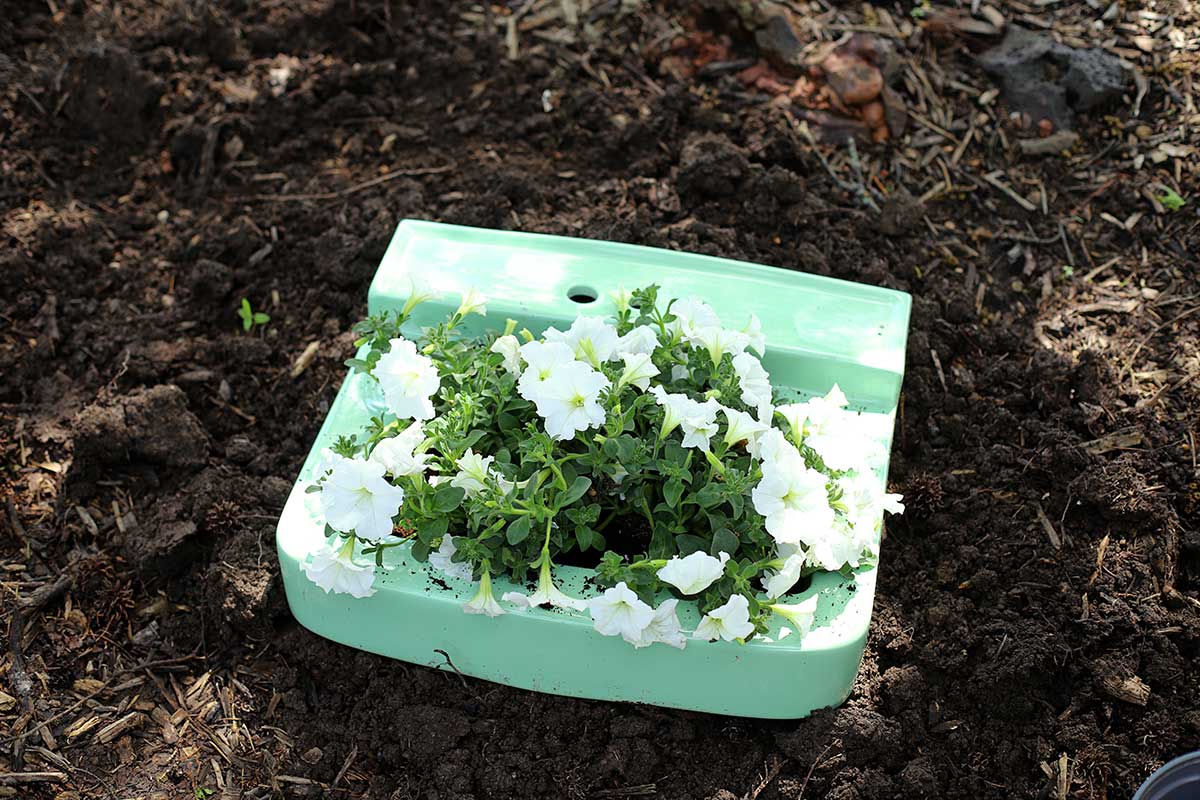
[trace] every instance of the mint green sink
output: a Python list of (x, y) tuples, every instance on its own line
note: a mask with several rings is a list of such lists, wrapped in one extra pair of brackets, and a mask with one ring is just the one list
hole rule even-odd
[[(461, 673), (525, 689), (586, 698), (631, 701), (731, 715), (765, 718), (797, 718), (847, 699), (861, 661), (874, 601), (876, 568), (861, 568), (849, 579), (837, 574), (819, 573), (807, 589), (786, 599), (794, 603), (818, 594), (818, 612), (812, 629), (804, 638), (779, 636), (779, 628), (746, 644), (693, 641), (682, 651), (661, 645), (636, 650), (618, 638), (598, 635), (587, 613), (536, 609), (490, 618), (465, 614), (460, 606), (474, 594), (470, 583), (448, 578), (407, 556), (406, 548), (390, 549), (371, 598), (325, 593), (303, 575), (299, 564), (324, 541), (323, 523), (312, 514), (305, 494), (321, 451), (340, 435), (358, 432), (367, 424), (372, 393), (368, 378), (352, 373), (342, 385), (278, 522), (277, 547), (287, 599), (297, 620), (313, 632), (352, 647), (427, 666), (445, 666), (444, 650)], [(798, 398), (824, 393), (837, 382), (874, 436), (889, 448), (903, 371), (910, 299), (905, 293), (748, 263), (637, 246), (542, 235), (493, 231), (407, 220), (398, 227), (371, 286), (368, 305), (371, 313), (403, 306), (412, 273), (441, 297), (418, 308), (413, 325), (430, 325), (454, 312), (462, 290), (472, 286), (487, 294), (487, 317), (468, 317), (477, 331), (513, 318), (536, 333), (551, 324), (568, 325), (579, 314), (612, 315), (611, 290), (659, 283), (662, 297), (699, 297), (710, 303), (728, 326), (742, 326), (752, 310), (760, 317), (769, 348), (764, 363), (776, 385)], [(592, 571), (561, 566), (555, 576), (565, 591), (589, 597), (597, 591), (584, 585)], [(694, 629), (700, 618), (692, 604), (680, 604), (679, 617), (684, 630)], [(525, 589), (497, 579), (494, 594)], [(886, 478), (887, 461), (874, 465), (881, 482)]]

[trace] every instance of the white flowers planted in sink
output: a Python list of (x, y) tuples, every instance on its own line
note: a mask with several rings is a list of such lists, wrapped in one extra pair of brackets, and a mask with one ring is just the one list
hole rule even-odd
[[(822, 571), (843, 572), (874, 562), (883, 513), (904, 510), (871, 468), (880, 444), (868, 437), (839, 387), (803, 402), (783, 402), (760, 360), (767, 346), (756, 315), (739, 328), (726, 328), (712, 308), (698, 298), (661, 298), (655, 286), (612, 292), (615, 315), (579, 317), (564, 330), (551, 327), (539, 338), (512, 320), (493, 333), (470, 335), (461, 326), (467, 315), (487, 316), (487, 297), (469, 288), (448, 320), (416, 332), (408, 318), (432, 293), (417, 287), (400, 311), (374, 316), (356, 326), (360, 356), (347, 363), (378, 388), (384, 408), (360, 434), (341, 437), (321, 461), (312, 487), (328, 540), (303, 563), (304, 574), (325, 592), (370, 598), (389, 567), (388, 551), (399, 548), (431, 573), (465, 586), (463, 611), (488, 617), (554, 612), (592, 624), (598, 636), (618, 637), (638, 649), (660, 644), (673, 648), (808, 634), (818, 613), (817, 598), (787, 599), (807, 575)], [(561, 564), (592, 568), (587, 584), (562, 583)]]

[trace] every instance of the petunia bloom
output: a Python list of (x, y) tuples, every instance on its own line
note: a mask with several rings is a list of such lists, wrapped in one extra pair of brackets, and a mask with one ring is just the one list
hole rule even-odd
[(534, 400), (539, 415), (543, 418), (546, 432), (554, 439), (562, 440), (573, 438), (576, 432), (604, 424), (606, 417), (605, 410), (599, 401), (600, 393), (610, 386), (610, 380), (581, 361), (560, 366), (551, 377), (542, 384)]
[(659, 569), (656, 574), (661, 580), (674, 586), (684, 595), (695, 595), (707, 588), (720, 578), (724, 573), (725, 564), (730, 558), (729, 553), (721, 552), (718, 559), (699, 550), (682, 558), (675, 556), (668, 560), (666, 565)]
[(378, 540), (390, 535), (393, 529), (393, 521), (404, 499), (404, 490), (387, 482), (383, 465), (372, 461), (356, 459), (344, 459), (335, 466), (322, 485), (321, 504), (326, 521), (333, 529), (346, 533), (356, 533), (361, 539)]
[(771, 418), (768, 411), (772, 402), (772, 390), (767, 371), (763, 368), (761, 362), (750, 353), (742, 352), (733, 357), (732, 363), (741, 389), (740, 400), (749, 407), (757, 409), (760, 421), (769, 423)]
[(549, 559), (544, 559), (540, 568), (537, 587), (533, 594), (527, 595), (517, 592), (506, 592), (501, 599), (523, 608), (528, 608), (546, 605), (564, 609), (581, 611), (589, 607), (586, 600), (566, 595), (554, 584), (551, 572), (551, 563)]
[(372, 587), (375, 575), (375, 564), (359, 565), (353, 561), (354, 538), (352, 537), (343, 544), (336, 548), (327, 544), (311, 554), (308, 561), (300, 566), (310, 580), (327, 593), (344, 593), (359, 598), (371, 596), (375, 591)]
[(456, 315), (460, 317), (465, 317), (469, 314), (474, 313), (482, 316), (486, 316), (486, 308), (487, 298), (475, 288), (471, 287), (462, 293), (461, 301), (459, 306), (456, 311)]
[(618, 344), (617, 329), (600, 318), (580, 315), (565, 333), (552, 327), (546, 330), (545, 335), (546, 342), (560, 342), (570, 347), (576, 359), (587, 363), (597, 369), (606, 361), (613, 357)]
[(768, 606), (770, 610), (786, 619), (792, 626), (792, 632), (802, 637), (810, 631), (815, 618), (818, 601), (818, 595), (814, 595), (806, 600), (795, 604), (772, 604)]
[(829, 529), (834, 522), (834, 511), (829, 502), (825, 475), (809, 468), (795, 451), (784, 451), (780, 460), (763, 462), (763, 478), (752, 491), (752, 501), (756, 511), (765, 517), (765, 527), (777, 542), (795, 543), (802, 542), (809, 543), (811, 538)]
[(756, 352), (760, 358), (765, 356), (766, 345), (765, 338), (760, 321), (756, 314), (751, 313), (749, 321), (742, 331), (748, 338), (748, 347)]
[(516, 336), (508, 334), (497, 338), (490, 348), (490, 352), (502, 354), (504, 369), (514, 375), (520, 375), (522, 369), (521, 364), (520, 343)]
[(655, 611), (644, 602), (622, 581), (602, 594), (586, 601), (597, 633), (607, 636), (621, 635), (626, 641), (636, 645), (641, 640), (644, 630), (653, 622)]
[(724, 355), (729, 353), (735, 356), (741, 354), (746, 348), (750, 339), (742, 332), (725, 329), (718, 326), (709, 326), (695, 329), (694, 333), (687, 337), (687, 341), (694, 347), (703, 348), (709, 355), (714, 367), (719, 366)]
[(401, 337), (390, 340), (390, 350), (382, 355), (374, 368), (373, 373), (383, 391), (388, 410), (398, 418), (423, 420), (432, 418), (435, 414), (431, 398), (440, 388), (440, 377), (432, 360), (418, 352), (414, 343)]
[(484, 615), (494, 617), (507, 613), (495, 600), (490, 575), (485, 568), (482, 574), (478, 590), (471, 600), (463, 605), (463, 611), (469, 614)]
[(401, 314), (404, 317), (408, 317), (411, 312), (419, 305), (437, 297), (437, 292), (413, 275), (409, 275), (410, 289), (409, 295), (402, 309)]
[(652, 355), (659, 346), (658, 331), (649, 325), (638, 325), (619, 338), (614, 355), (619, 356), (637, 354)]
[(797, 545), (791, 544), (779, 544), (778, 549), (778, 554), (784, 561), (783, 566), (777, 571), (768, 571), (764, 576), (762, 581), (766, 594), (772, 598), (780, 597), (792, 589), (799, 581), (806, 562), (806, 555), (803, 549)]
[(670, 329), (682, 338), (690, 337), (700, 328), (721, 326), (719, 318), (710, 305), (694, 297), (677, 300), (670, 305), (670, 314), (674, 315), (676, 319), (670, 324)]
[(468, 496), (472, 496), (486, 489), (489, 482), (496, 479), (497, 473), (490, 466), (494, 460), (494, 456), (482, 456), (469, 448), (460, 459), (455, 462), (460, 471), (449, 481), (452, 486), (464, 489)]
[(574, 362), (575, 358), (571, 349), (562, 342), (548, 342), (532, 341), (521, 346), (520, 353), (527, 365), (518, 382), (518, 395), (534, 403), (539, 394), (542, 386), (561, 366)]
[(468, 581), (472, 580), (473, 574), (471, 566), (468, 562), (454, 562), (452, 557), (456, 554), (457, 549), (450, 534), (443, 535), (439, 549), (429, 553), (429, 563), (448, 577)]
[(394, 477), (415, 477), (423, 475), (428, 467), (427, 462), (431, 456), (427, 453), (416, 453), (416, 448), (425, 440), (422, 422), (416, 420), (397, 436), (382, 440), (376, 444), (370, 455), (370, 460), (383, 465), (386, 472)]
[(632, 292), (626, 289), (623, 284), (616, 289), (608, 293), (613, 300), (618, 312), (624, 312), (630, 309), (633, 296)]
[(649, 390), (664, 411), (664, 419), (659, 437), (664, 438), (677, 427), (681, 427), (683, 434), (683, 446), (709, 451), (709, 439), (717, 432), (716, 413), (721, 407), (717, 401), (711, 398), (703, 403), (693, 400), (685, 395), (668, 393), (660, 386), (654, 386)]
[(760, 450), (760, 440), (769, 427), (767, 423), (756, 420), (747, 413), (725, 407), (720, 408), (726, 416), (727, 424), (727, 429), (723, 440), (726, 445), (734, 446), (744, 441), (747, 451), (754, 457), (758, 457)]
[(618, 389), (626, 385), (633, 385), (644, 392), (649, 388), (650, 379), (660, 373), (659, 369), (653, 364), (649, 355), (645, 354), (623, 354), (622, 359), (625, 365), (625, 369), (618, 381)]
[(662, 602), (655, 611), (650, 623), (641, 632), (637, 640), (632, 643), (635, 648), (641, 648), (656, 643), (662, 643), (681, 650), (686, 647), (686, 638), (681, 628), (676, 609), (678, 601), (675, 597)]
[(707, 613), (696, 628), (694, 638), (712, 641), (719, 639), (727, 641), (743, 640), (754, 632), (755, 626), (749, 621), (748, 602), (747, 598), (740, 594), (733, 594), (725, 604)]

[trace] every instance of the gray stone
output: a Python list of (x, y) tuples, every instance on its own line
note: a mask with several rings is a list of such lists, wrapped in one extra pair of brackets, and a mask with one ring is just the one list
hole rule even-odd
[(1028, 123), (1035, 125), (1042, 119), (1050, 120), (1056, 130), (1071, 130), (1074, 125), (1074, 111), (1085, 111), (1105, 105), (1120, 97), (1129, 76), (1117, 57), (1099, 49), (1078, 49), (1057, 43), (1047, 34), (1010, 25), (1003, 41), (978, 55), (978, 63), (1001, 84), (1006, 101), (1013, 111), (1028, 116)]

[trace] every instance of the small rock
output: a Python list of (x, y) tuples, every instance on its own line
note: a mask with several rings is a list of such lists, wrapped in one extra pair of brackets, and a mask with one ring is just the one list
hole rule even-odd
[(227, 297), (232, 290), (233, 280), (233, 270), (226, 265), (216, 261), (201, 258), (190, 269), (186, 269), (182, 274), (184, 285), (188, 287), (194, 296), (201, 299), (221, 299)]
[(821, 64), (825, 71), (829, 87), (848, 105), (859, 105), (875, 100), (883, 89), (883, 76), (878, 68), (858, 58), (834, 52)]
[(711, 197), (729, 196), (736, 192), (749, 172), (749, 162), (739, 149), (721, 135), (701, 135), (689, 139), (684, 145), (681, 152), (677, 185), (681, 194), (695, 194)]
[(1072, 131), (1059, 131), (1043, 138), (1018, 140), (1018, 145), (1022, 153), (1029, 155), (1048, 155), (1060, 153), (1075, 146), (1079, 139), (1079, 135)]
[(132, 643), (138, 646), (145, 647), (149, 646), (158, 641), (159, 635), (158, 621), (150, 621), (149, 624), (135, 633), (131, 638)]
[(323, 758), (323, 751), (318, 747), (313, 747), (302, 754), (301, 759), (308, 764), (316, 764)]
[(239, 465), (244, 465), (249, 463), (258, 455), (259, 449), (247, 436), (238, 435), (231, 438), (226, 444), (225, 449), (226, 457), (232, 462)]
[(755, 42), (761, 55), (778, 67), (797, 67), (803, 62), (803, 50), (804, 44), (796, 33), (786, 15), (780, 13), (770, 16), (762, 26), (755, 31)]
[(1108, 103), (1120, 97), (1128, 76), (1117, 57), (1100, 49), (1079, 49), (1060, 44), (1047, 34), (1009, 25), (1007, 33), (999, 44), (984, 51), (978, 57), (980, 65), (1002, 85), (1007, 102), (1013, 111), (1033, 123), (1048, 119), (1054, 130), (1072, 130), (1075, 111), (1086, 111)]
[(906, 234), (920, 224), (923, 213), (923, 207), (906, 191), (902, 189), (890, 195), (883, 204), (879, 221), (879, 229), (881, 233), (890, 237)]

